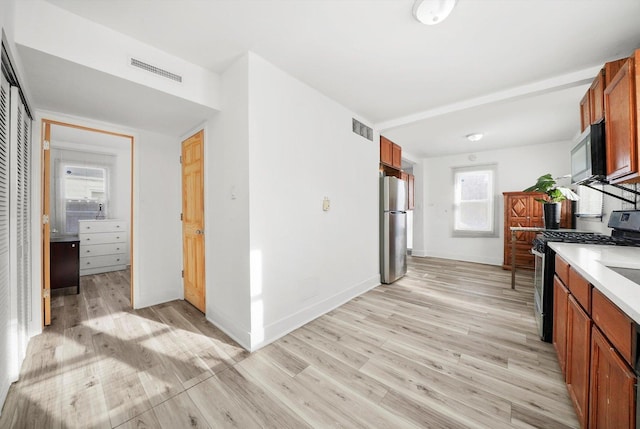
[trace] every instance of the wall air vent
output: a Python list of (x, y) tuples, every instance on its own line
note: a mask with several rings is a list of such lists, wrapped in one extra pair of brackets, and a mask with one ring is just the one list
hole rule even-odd
[(373, 133), (372, 128), (365, 125), (359, 121), (354, 118), (352, 118), (352, 128), (353, 132), (361, 136), (366, 138), (371, 141), (373, 141)]
[(182, 83), (182, 76), (176, 74), (160, 68), (149, 64), (134, 58), (130, 58), (130, 64), (133, 66), (149, 72), (163, 77), (169, 79)]

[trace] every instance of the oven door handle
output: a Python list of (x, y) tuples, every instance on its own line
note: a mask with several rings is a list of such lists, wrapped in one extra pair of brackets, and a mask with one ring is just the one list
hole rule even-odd
[(544, 253), (542, 253), (532, 248), (530, 251), (534, 256), (538, 256), (539, 257), (544, 258)]

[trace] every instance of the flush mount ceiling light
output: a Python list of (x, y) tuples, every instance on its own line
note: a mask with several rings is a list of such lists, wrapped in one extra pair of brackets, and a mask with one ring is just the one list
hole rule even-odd
[(413, 9), (413, 14), (416, 19), (422, 23), (428, 25), (435, 25), (445, 20), (455, 7), (457, 0), (416, 0)]
[(473, 142), (476, 142), (482, 139), (483, 138), (483, 134), (481, 133), (472, 133), (472, 134), (465, 135), (467, 139)]

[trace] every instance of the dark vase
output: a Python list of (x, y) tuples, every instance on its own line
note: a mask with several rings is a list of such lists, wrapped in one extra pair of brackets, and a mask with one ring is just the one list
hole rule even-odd
[(560, 225), (561, 213), (561, 209), (562, 203), (558, 202), (556, 203), (543, 203), (544, 223), (546, 229), (559, 229)]

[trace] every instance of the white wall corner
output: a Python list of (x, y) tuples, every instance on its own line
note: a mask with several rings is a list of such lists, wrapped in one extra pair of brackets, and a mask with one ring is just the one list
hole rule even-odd
[(247, 351), (251, 351), (251, 333), (237, 325), (233, 320), (216, 310), (207, 312), (206, 319), (226, 334)]

